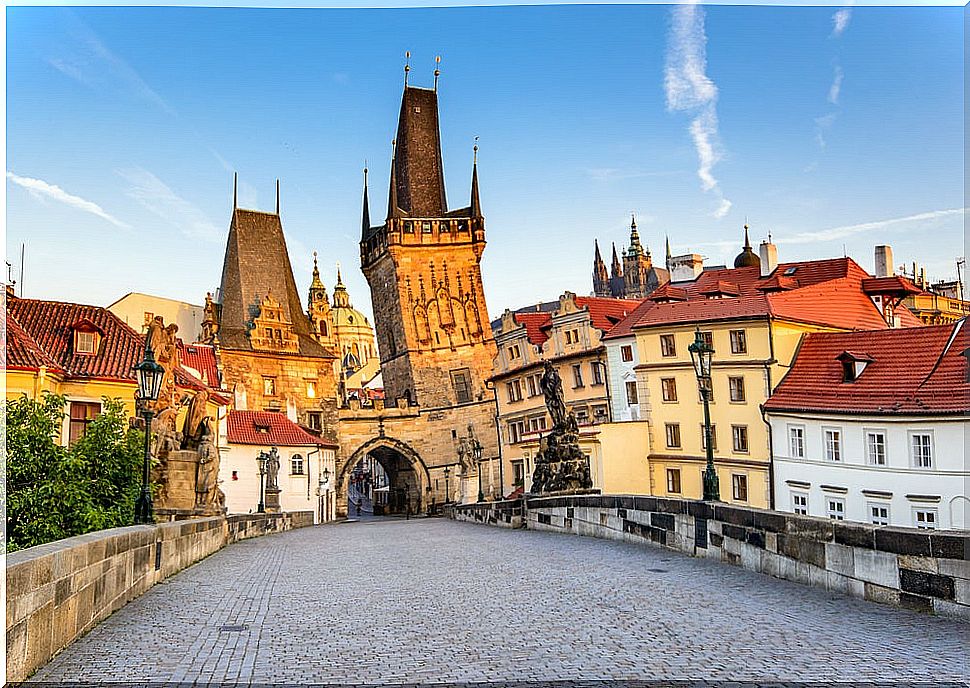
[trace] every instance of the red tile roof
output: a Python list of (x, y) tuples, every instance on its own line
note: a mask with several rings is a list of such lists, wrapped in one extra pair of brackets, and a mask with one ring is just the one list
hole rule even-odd
[(45, 367), (53, 371), (61, 371), (60, 367), (37, 343), (8, 310), (5, 333), (6, 337), (4, 352), (4, 365), (5, 369), (36, 370)]
[[(586, 308), (589, 312), (592, 326), (606, 333), (643, 303), (639, 300), (619, 299), (600, 297), (582, 297), (578, 296), (573, 299), (578, 308)], [(546, 331), (552, 324), (553, 312), (526, 311), (514, 313), (515, 320), (526, 327), (527, 336), (532, 344), (541, 345), (549, 338)]]
[(214, 350), (211, 345), (201, 344), (185, 344), (179, 339), (180, 359), (183, 367), (189, 368), (193, 372), (198, 372), (198, 378), (204, 383), (213, 388), (222, 388)]
[[(71, 303), (19, 298), (7, 298), (8, 322), (14, 320), (33, 342), (67, 377), (108, 379), (135, 382), (133, 366), (141, 360), (144, 349), (144, 339), (106, 308)], [(96, 354), (75, 353), (73, 349), (74, 327), (82, 324), (87, 332), (92, 325), (103, 334)], [(17, 346), (29, 346), (21, 336)], [(34, 356), (34, 362), (41, 360)], [(29, 361), (30, 357), (19, 360)]]
[[(808, 334), (803, 341), (792, 367), (766, 403), (765, 408), (770, 411), (792, 411), (908, 415), (970, 413), (970, 385), (966, 358), (963, 354), (970, 346), (970, 336), (965, 319), (955, 324), (858, 332)], [(847, 352), (857, 358), (868, 357), (872, 359), (855, 381), (844, 382), (840, 356)]]
[(228, 443), (233, 444), (240, 444), (266, 446), (317, 446), (336, 447), (337, 445), (329, 441), (310, 434), (283, 414), (271, 412), (253, 411), (230, 411), (228, 415)]
[[(774, 318), (849, 329), (881, 329), (887, 327), (878, 309), (863, 289), (863, 281), (872, 278), (850, 258), (831, 259), (780, 264), (772, 275), (762, 278), (759, 266), (705, 270), (695, 281), (661, 285), (651, 296), (652, 307), (641, 308), (634, 323), (622, 323), (610, 333), (611, 337), (628, 335), (632, 329), (655, 325), (718, 321), (748, 318)], [(920, 326), (920, 321), (905, 307), (899, 306), (896, 311), (903, 326)], [(737, 287), (738, 297), (708, 299), (705, 294), (723, 290), (727, 286)], [(687, 301), (663, 302), (666, 295), (681, 298), (686, 294)]]

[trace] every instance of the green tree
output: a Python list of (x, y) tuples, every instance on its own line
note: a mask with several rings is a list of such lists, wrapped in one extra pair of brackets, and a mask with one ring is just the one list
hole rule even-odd
[(140, 488), (143, 432), (130, 428), (123, 404), (119, 399), (102, 398), (102, 412), (87, 427), (85, 435), (69, 447), (58, 445), (66, 402), (63, 396), (45, 394), (40, 402), (23, 397), (5, 402), (7, 440), (7, 550), (11, 551), (97, 530), (132, 524), (134, 516), (134, 503)]

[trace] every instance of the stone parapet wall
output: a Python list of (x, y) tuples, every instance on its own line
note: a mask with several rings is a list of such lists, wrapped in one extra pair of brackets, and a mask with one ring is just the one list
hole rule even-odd
[(213, 517), (100, 531), (58, 541), (8, 554), (6, 562), (6, 681), (10, 683), (24, 680), (61, 650), (115, 611), (159, 582), (235, 541), (313, 524), (313, 512), (296, 512), (291, 514), (255, 514)]
[(730, 505), (658, 497), (577, 495), (456, 506), (449, 515), (456, 520), (574, 534), (666, 547), (692, 556), (709, 558), (773, 576), (885, 604), (948, 616), (970, 621), (970, 533), (963, 531), (932, 531), (854, 523)]

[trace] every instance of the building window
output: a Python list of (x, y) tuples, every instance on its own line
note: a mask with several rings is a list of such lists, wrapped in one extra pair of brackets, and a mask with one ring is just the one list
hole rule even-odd
[(429, 234), (432, 232), (432, 227), (431, 222), (422, 222), (422, 233)]
[(884, 432), (880, 431), (866, 431), (866, 451), (867, 463), (871, 465), (886, 465), (886, 437)]
[(705, 344), (713, 350), (713, 333), (709, 331), (701, 332), (701, 337)]
[(869, 514), (871, 523), (877, 525), (890, 525), (889, 505), (885, 504), (868, 503)]
[(311, 399), (316, 398), (316, 382), (308, 380), (306, 383), (306, 396)]
[(578, 425), (589, 425), (589, 420), (588, 411), (585, 407), (574, 412), (577, 420)]
[(827, 514), (830, 519), (842, 521), (845, 516), (845, 502), (844, 498), (828, 497), (826, 498), (827, 508)]
[(276, 391), (276, 377), (263, 377), (263, 394), (266, 396), (275, 396), (277, 392)]
[(582, 375), (582, 368), (581, 364), (575, 364), (571, 366), (574, 378), (574, 388), (579, 388), (584, 386)]
[(932, 436), (930, 433), (922, 432), (910, 434), (910, 439), (912, 451), (912, 458), (913, 466), (919, 468), (933, 468), (933, 459)]
[(524, 477), (525, 473), (523, 460), (512, 461), (513, 479), (513, 486), (517, 488), (524, 486)]
[(307, 424), (310, 429), (318, 431), (322, 429), (322, 416), (321, 412), (307, 412)]
[(76, 332), (75, 353), (90, 354), (94, 354), (96, 351), (96, 342), (95, 333), (91, 332)]
[[(462, 404), (472, 402), (472, 393), (470, 373), (468, 369), (460, 369), (451, 371), (452, 382), (455, 393), (457, 403)], [(521, 399), (521, 389), (519, 396)]]
[(624, 362), (633, 362), (633, 350), (632, 345), (625, 345), (621, 347), (621, 360)]
[(936, 508), (915, 508), (913, 511), (913, 523), (916, 528), (925, 530), (936, 529), (938, 526), (938, 513)]
[(680, 469), (668, 468), (666, 470), (667, 488), (667, 492), (671, 494), (681, 494), (681, 473)]
[(542, 416), (534, 417), (529, 419), (529, 428), (530, 432), (540, 432), (546, 429), (546, 419), (544, 415)]
[(829, 428), (823, 430), (823, 441), (826, 460), (837, 462), (841, 462), (841, 430), (837, 429)]
[(595, 361), (590, 364), (592, 373), (592, 385), (603, 385), (603, 380), (602, 369), (603, 365), (600, 361)]
[(579, 331), (574, 329), (575, 330), (567, 330), (565, 333), (566, 344), (577, 344), (579, 341)]
[(299, 454), (296, 454), (291, 457), (291, 475), (304, 475), (304, 460), (303, 456)]
[(627, 381), (625, 384), (627, 400), (630, 407), (638, 404), (638, 396), (637, 383), (634, 381)]
[(791, 491), (792, 510), (794, 514), (808, 515), (808, 495), (807, 493)]
[(517, 344), (512, 346), (507, 349), (509, 360), (514, 360), (519, 359), (521, 355), (519, 346)]
[(746, 339), (745, 330), (732, 330), (730, 332), (731, 354), (742, 354), (747, 353)]
[(525, 425), (523, 421), (513, 421), (509, 423), (509, 436), (511, 444), (516, 444), (520, 442), (526, 430)]
[(538, 385), (539, 376), (535, 375), (531, 375), (526, 378), (528, 397), (533, 397), (539, 395), (539, 383)]
[(100, 413), (101, 407), (100, 403), (80, 402), (71, 401), (70, 406), (69, 437), (69, 442), (72, 443), (85, 435), (89, 423)]
[(744, 378), (739, 376), (737, 377), (729, 377), (730, 402), (745, 402), (745, 395)]
[(520, 380), (516, 379), (507, 383), (508, 400), (510, 403), (520, 401), (522, 398), (522, 393)]
[(748, 430), (747, 426), (741, 425), (733, 425), (732, 429), (733, 451), (740, 453), (748, 453)]
[(805, 431), (803, 426), (789, 426), (790, 454), (792, 458), (805, 458)]
[[(711, 443), (713, 452), (717, 450), (716, 424), (711, 424)], [(700, 429), (701, 445), (702, 449), (706, 451), (707, 447), (705, 428), (704, 424), (700, 424)]]
[(680, 428), (678, 423), (669, 423), (665, 425), (666, 431), (666, 446), (669, 448), (681, 448)]
[(660, 335), (661, 353), (663, 357), (672, 357), (676, 356), (675, 336), (671, 334)]
[(748, 501), (748, 489), (747, 476), (742, 474), (732, 474), (732, 489), (733, 499), (736, 501)]
[(677, 402), (676, 378), (661, 378), (662, 390), (662, 399), (666, 402)]

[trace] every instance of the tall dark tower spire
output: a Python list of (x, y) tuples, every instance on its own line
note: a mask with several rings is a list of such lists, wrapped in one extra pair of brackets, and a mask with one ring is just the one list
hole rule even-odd
[(665, 266), (668, 271), (670, 270), (670, 265), (672, 256), (670, 247), (669, 236), (665, 236), (665, 248), (666, 252), (665, 259)]
[(364, 177), (363, 204), (362, 215), (362, 232), (361, 239), (365, 241), (370, 231), (370, 218), (369, 211), (368, 188), (367, 178), (368, 176), (368, 170), (366, 164), (363, 171)]
[(437, 93), (432, 90), (407, 86), (403, 94), (396, 140), (397, 144), (394, 167), (398, 206), (404, 213), (413, 217), (442, 217), (447, 209), (439, 129)]
[[(476, 143), (473, 148), (473, 169), (471, 189), (471, 196), (470, 211), (472, 216), (478, 218), (482, 217), (478, 183), (477, 166), (477, 159), (478, 145)], [(478, 137), (476, 135), (476, 142)]]
[(394, 218), (402, 216), (400, 210), (398, 203), (398, 188), (396, 170), (396, 163), (397, 153), (396, 140), (392, 140), (392, 156), (390, 178), (387, 211), (387, 218)]
[(595, 250), (594, 255), (593, 278), (593, 289), (594, 295), (607, 297), (611, 296), (609, 277), (606, 266), (601, 256), (600, 249), (598, 245), (598, 241), (594, 239), (594, 246)]

